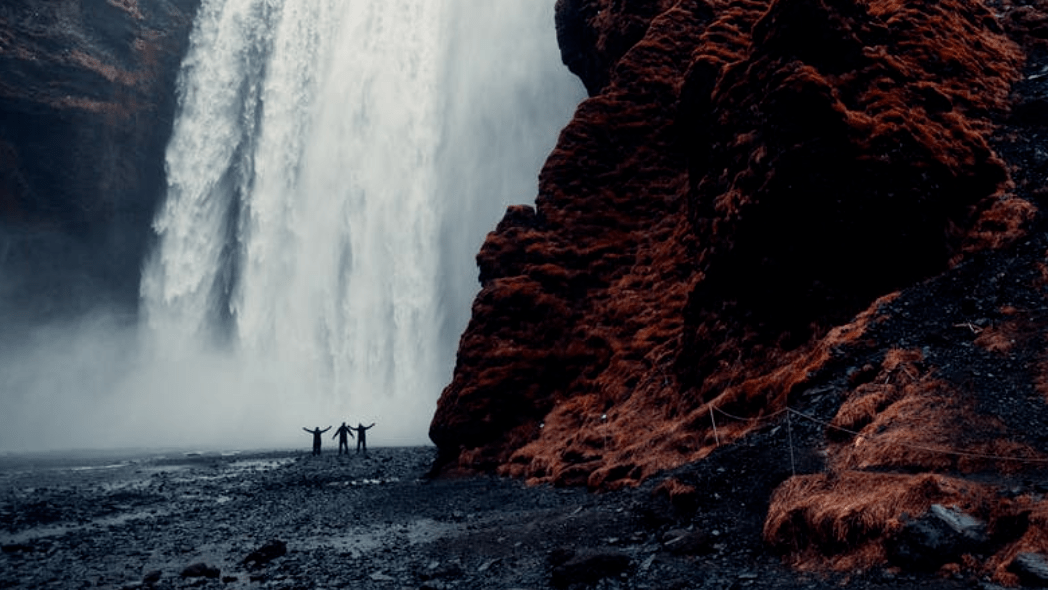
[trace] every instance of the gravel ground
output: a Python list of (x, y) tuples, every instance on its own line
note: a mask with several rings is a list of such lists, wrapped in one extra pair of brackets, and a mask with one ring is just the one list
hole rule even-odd
[[(298, 450), (232, 453), (29, 455), (0, 457), (0, 588), (356, 588), (360, 589), (659, 588), (740, 588), (935, 587), (971, 587), (971, 582), (880, 573), (826, 578), (791, 572), (763, 550), (758, 537), (766, 500), (746, 503), (746, 497), (766, 498), (766, 490), (781, 474), (754, 478), (750, 467), (768, 459), (746, 450), (767, 447), (742, 444), (696, 467), (723, 485), (710, 491), (708, 503), (682, 517), (653, 491), (657, 483), (633, 490), (595, 495), (584, 490), (525, 486), (519, 481), (487, 477), (436, 480), (425, 477), (436, 452), (432, 447), (378, 448), (365, 455), (339, 456), (329, 451), (317, 458)], [(249, 557), (270, 543), (272, 550)]]

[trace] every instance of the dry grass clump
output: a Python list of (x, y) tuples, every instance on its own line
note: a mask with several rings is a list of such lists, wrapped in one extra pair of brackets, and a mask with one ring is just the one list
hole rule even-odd
[(1029, 446), (1009, 440), (1005, 426), (996, 418), (975, 413), (972, 400), (935, 376), (933, 371), (922, 367), (922, 354), (918, 351), (891, 350), (887, 353), (882, 369), (872, 382), (859, 386), (840, 409), (827, 434), (834, 443), (829, 446), (829, 468), (841, 470), (882, 469), (941, 472), (949, 470), (965, 473), (990, 470), (1001, 472), (1013, 472), (1022, 468), (1026, 459), (1037, 459), (1041, 455)]
[(1027, 200), (1006, 195), (996, 199), (978, 215), (975, 222), (965, 235), (962, 246), (962, 254), (1007, 247), (1026, 235), (1028, 226), (1038, 213), (1038, 208)]
[(1039, 454), (1027, 445), (1007, 440), (1005, 430), (998, 420), (976, 414), (942, 388), (897, 402), (884, 411), (849, 444), (830, 452), (834, 466), (843, 469), (887, 469), (911, 471), (975, 473), (980, 471), (1015, 472), (1024, 468), (1024, 460), (1038, 458)]
[[(628, 348), (614, 345), (609, 367), (596, 382), (597, 390), (560, 401), (546, 416), (540, 427), (532, 424), (529, 436), (498, 469), (498, 474), (524, 478), (529, 484), (585, 485), (593, 489), (613, 489), (637, 484), (653, 474), (701, 459), (721, 445), (730, 444), (762, 424), (761, 419), (785, 410), (789, 392), (800, 387), (834, 357), (834, 352), (859, 340), (871, 322), (877, 321), (881, 307), (895, 295), (880, 299), (849, 323), (835, 328), (808, 345), (767, 358), (743, 359), (735, 366), (726, 366), (718, 377), (720, 387), (713, 392), (681, 397), (678, 393), (681, 385), (673, 371), (656, 365), (631, 390), (625, 389), (613, 396), (616, 383), (629, 382), (615, 371), (636, 369), (621, 362)], [(466, 461), (481, 461), (482, 455), (464, 454)], [(653, 408), (651, 400), (664, 400)]]
[(697, 503), (700, 490), (694, 486), (686, 484), (675, 478), (671, 477), (664, 480), (653, 490), (652, 494), (657, 497), (662, 497), (668, 500), (673, 507), (683, 512), (688, 512), (693, 511)]
[(886, 353), (880, 372), (871, 382), (859, 386), (841, 407), (831, 423), (833, 428), (826, 433), (833, 439), (846, 439), (870, 424), (879, 413), (904, 396), (907, 387), (912, 387), (919, 371), (918, 364), (924, 360), (920, 351), (893, 349)]
[(1013, 530), (1007, 532), (1020, 532), (1021, 536), (996, 553), (986, 564), (986, 570), (998, 581), (1008, 586), (1018, 586), (1020, 581), (1014, 572), (1010, 569), (1015, 558), (1021, 553), (1037, 553), (1048, 556), (1048, 499), (1024, 496), (1003, 504), (997, 508), (998, 521), (1003, 521), (1005, 525)]
[[(993, 536), (1008, 545), (988, 559), (969, 557), (962, 563), (947, 564), (946, 568), (986, 571), (1005, 584), (1017, 581), (1009, 566), (1017, 553), (1048, 549), (1048, 509), (1041, 498), (1024, 497), (1014, 500), (1000, 497), (995, 487), (961, 479), (960, 474), (979, 473), (1013, 474), (1048, 463), (1048, 458), (1028, 445), (1012, 440), (1005, 425), (998, 418), (976, 412), (973, 394), (964, 392), (937, 376), (918, 350), (895, 349), (887, 352), (878, 372), (851, 393), (828, 428), (827, 473), (795, 477), (782, 484), (773, 496), (764, 531), (766, 542), (786, 554), (796, 567), (847, 570), (883, 565), (887, 559), (885, 543), (900, 529), (907, 516), (923, 515), (933, 503), (953, 506), (988, 523)], [(1005, 309), (1001, 311), (1017, 325), (1003, 327), (1000, 332), (1021, 338), (1027, 323), (1019, 310)], [(984, 340), (984, 347), (998, 340)]]
[(1045, 322), (1029, 310), (1021, 309), (1011, 306), (1004, 306), (999, 311), (1003, 319), (995, 324), (981, 328), (973, 328), (978, 331), (978, 335), (973, 342), (985, 350), (1003, 355), (1009, 355), (1014, 349), (1025, 350), (1037, 346), (1044, 336)]
[(846, 471), (838, 473), (798, 476), (790, 479), (775, 491), (763, 533), (764, 539), (776, 550), (786, 553), (794, 566), (803, 569), (829, 568), (842, 571), (882, 564), (887, 560), (883, 540), (901, 528), (903, 515), (922, 515), (934, 503), (955, 506), (970, 514), (984, 515), (993, 496), (992, 491), (982, 486), (951, 477), (929, 474), (912, 475)]
[(770, 547), (787, 555), (792, 566), (806, 570), (829, 569), (839, 571), (851, 571), (885, 564), (888, 558), (884, 543), (901, 529), (906, 519), (924, 514), (934, 503), (955, 508), (985, 522), (996, 552), (984, 561), (967, 555), (961, 564), (947, 564), (942, 571), (954, 571), (963, 568), (991, 576), (995, 582), (1014, 587), (1021, 582), (1010, 567), (1019, 553), (1038, 553), (1048, 556), (1048, 501), (1039, 496), (1026, 495), (1011, 499), (1001, 497), (994, 487), (958, 478), (931, 474), (896, 474), (847, 471), (842, 473), (799, 476), (787, 481), (775, 492), (763, 533)]
[(1016, 342), (1011, 329), (1015, 326), (1009, 325), (1002, 325), (987, 328), (980, 330), (978, 336), (973, 342), (987, 351), (1003, 354), (1008, 354), (1015, 346)]

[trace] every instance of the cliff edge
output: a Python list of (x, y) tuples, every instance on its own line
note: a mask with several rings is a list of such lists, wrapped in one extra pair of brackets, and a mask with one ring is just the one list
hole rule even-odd
[(5, 0), (0, 8), (0, 160), (0, 298), (10, 303), (10, 309), (0, 310), (0, 319), (7, 328), (61, 315), (73, 317), (96, 306), (114, 304), (132, 314), (137, 302), (142, 252), (146, 250), (153, 213), (165, 188), (164, 153), (174, 120), (176, 105), (175, 83), (199, 0), (60, 0), (44, 2)]

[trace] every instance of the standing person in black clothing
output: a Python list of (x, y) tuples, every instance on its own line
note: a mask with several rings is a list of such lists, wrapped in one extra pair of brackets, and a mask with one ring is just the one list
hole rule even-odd
[(322, 431), (318, 426), (313, 430), (303, 427), (303, 430), (313, 435), (313, 455), (321, 455), (321, 434), (331, 429), (331, 425)]
[(366, 445), (366, 430), (371, 428), (376, 424), (374, 423), (366, 427), (359, 423), (358, 421), (358, 425), (355, 429), (357, 433), (357, 453), (359, 453), (362, 448), (365, 453), (367, 452)]
[(333, 440), (337, 436), (339, 440), (339, 447), (338, 454), (341, 455), (344, 448), (347, 455), (348, 453), (348, 441), (347, 437), (353, 437), (353, 428), (347, 426), (345, 422), (343, 422), (339, 429), (338, 428), (333, 436)]

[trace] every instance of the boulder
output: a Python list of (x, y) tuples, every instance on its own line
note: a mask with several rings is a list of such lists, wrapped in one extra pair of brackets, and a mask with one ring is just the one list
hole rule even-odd
[(1023, 585), (1029, 586), (1048, 587), (1048, 557), (1039, 553), (1025, 552), (1018, 554), (1009, 566), (1009, 570), (1018, 576)]
[(703, 531), (677, 529), (673, 529), (664, 534), (662, 539), (663, 547), (669, 552), (680, 555), (706, 555), (713, 551), (713, 544), (709, 535)]
[(219, 568), (210, 565), (203, 562), (199, 562), (192, 564), (183, 569), (180, 575), (184, 578), (201, 578), (218, 579), (220, 576), (220, 572)]
[(445, 564), (433, 563), (419, 575), (423, 580), (446, 579), (459, 578), (463, 576), (464, 572), (460, 564), (454, 562)]
[(251, 567), (260, 567), (277, 558), (284, 556), (287, 552), (287, 547), (285, 542), (277, 539), (273, 539), (249, 553), (244, 559), (242, 563)]
[(934, 504), (929, 511), (916, 520), (909, 520), (897, 534), (886, 543), (889, 558), (892, 563), (906, 569), (932, 571), (947, 563), (956, 562), (965, 554), (977, 554), (984, 550), (989, 540), (987, 536), (985, 523), (957, 509)]
[(554, 587), (565, 588), (575, 584), (592, 584), (603, 578), (615, 576), (624, 572), (628, 569), (631, 563), (629, 556), (622, 552), (611, 550), (584, 550), (580, 551), (566, 550), (559, 550), (551, 553), (550, 560), (553, 565), (551, 583)]

